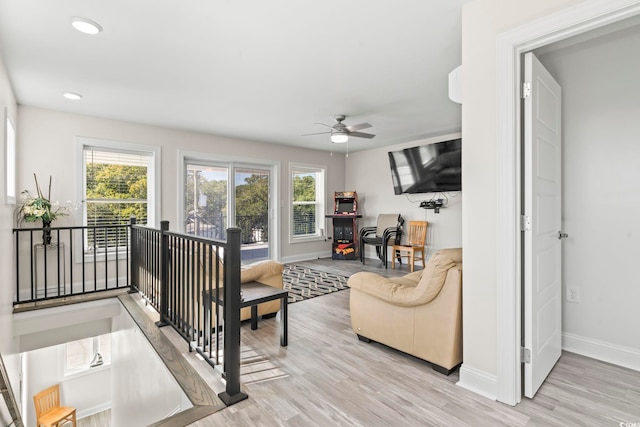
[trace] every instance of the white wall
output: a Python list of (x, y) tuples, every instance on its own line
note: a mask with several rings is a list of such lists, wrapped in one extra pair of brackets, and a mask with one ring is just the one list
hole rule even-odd
[[(540, 56), (541, 61), (563, 87), (563, 230), (570, 235), (563, 243), (563, 286), (578, 288), (580, 303), (563, 302), (564, 348), (640, 369), (640, 319), (637, 308), (640, 297), (640, 279), (636, 268), (640, 255), (640, 181), (640, 87), (637, 83), (640, 57), (633, 54), (640, 45), (640, 27), (636, 26), (616, 33)], [(611, 351), (618, 346), (626, 350), (617, 356)]]
[(462, 149), (464, 201), (462, 209), (464, 276), (463, 311), (463, 364), (460, 374), (460, 384), (489, 396), (496, 396), (497, 391), (496, 286), (497, 269), (496, 222), (497, 190), (496, 169), (497, 110), (496, 83), (496, 41), (498, 34), (533, 20), (580, 2), (580, 0), (476, 0), (465, 4), (462, 12), (462, 133), (463, 145)]
[[(221, 137), (210, 135), (52, 111), (20, 105), (18, 123), (18, 189), (34, 189), (33, 173), (37, 173), (41, 180), (53, 176), (53, 199), (64, 201), (69, 200), (76, 201), (76, 169), (81, 159), (76, 159), (75, 137), (80, 136), (158, 146), (162, 149), (161, 206), (161, 218), (171, 221), (171, 230), (178, 230), (177, 198), (179, 193), (177, 186), (178, 150), (217, 154), (226, 157), (241, 157), (248, 160), (255, 159), (280, 161), (281, 176), (279, 192), (281, 200), (277, 201), (281, 210), (280, 239), (282, 245), (281, 260), (294, 260), (331, 254), (331, 242), (323, 241), (288, 244), (289, 222), (289, 162), (296, 162), (327, 166), (327, 203), (333, 204), (332, 193), (344, 189), (344, 156), (325, 152)], [(61, 226), (79, 223), (80, 219), (65, 217), (55, 223)]]
[[(7, 255), (13, 253), (12, 246), (13, 238), (12, 231), (14, 206), (5, 204), (6, 197), (5, 152), (5, 111), (7, 111), (19, 134), (20, 130), (17, 126), (17, 104), (4, 65), (0, 59), (0, 142), (0, 223), (0, 253), (6, 254), (0, 258), (0, 352), (9, 373), (11, 383), (16, 399), (20, 398), (18, 391), (19, 383), (18, 375), (19, 369), (19, 358), (17, 348), (17, 343), (12, 334), (6, 332), (11, 330), (12, 316), (12, 305), (14, 289), (13, 257)], [(11, 420), (3, 402), (0, 402), (0, 425), (9, 425)]]
[[(177, 411), (187, 409), (192, 406), (173, 377), (125, 309), (116, 298), (21, 313), (16, 316), (14, 333), (23, 346), (23, 340), (30, 351), (25, 352), (25, 390), (27, 409), (27, 425), (35, 425), (35, 415), (32, 396), (39, 391), (59, 382), (63, 404), (76, 408), (79, 418), (111, 407), (112, 425), (141, 426), (155, 422)], [(92, 369), (82, 374), (64, 376), (64, 343), (68, 340), (75, 340), (100, 335), (111, 332), (111, 364)], [(36, 341), (41, 343), (42, 348), (34, 348)], [(48, 341), (43, 335), (51, 336)], [(35, 341), (29, 337), (39, 337)]]
[(64, 347), (66, 342), (102, 335), (112, 331), (112, 317), (121, 316), (124, 311), (118, 299), (106, 299), (92, 302), (17, 313), (13, 317), (13, 334), (19, 343), (19, 348), (24, 358), (23, 371), (24, 375), (23, 392), (25, 398), (22, 406), (28, 409), (23, 415), (26, 425), (35, 425), (35, 413), (32, 395), (54, 384), (59, 384), (62, 404), (76, 408), (78, 418), (98, 412), (111, 406), (111, 373), (109, 364), (77, 375), (64, 376)]
[(36, 422), (34, 406), (31, 396), (40, 391), (59, 382), (61, 402), (63, 405), (75, 407), (79, 418), (95, 413), (110, 407), (111, 389), (111, 369), (109, 365), (93, 369), (83, 374), (65, 377), (63, 372), (64, 354), (64, 344), (47, 347), (25, 353), (25, 360), (26, 382), (28, 401), (28, 411), (24, 420), (28, 426), (35, 426)]
[(146, 426), (162, 419), (174, 413), (187, 409), (192, 406), (171, 374), (155, 352), (146, 338), (123, 307), (122, 314), (113, 319), (112, 350), (112, 388), (114, 392), (111, 397), (112, 408), (111, 415), (111, 425), (116, 426)]
[[(432, 138), (424, 139), (396, 145), (351, 153), (346, 160), (345, 183), (345, 190), (357, 192), (359, 205), (358, 210), (363, 216), (358, 223), (358, 227), (375, 225), (378, 214), (387, 213), (400, 213), (407, 222), (411, 220), (425, 220), (429, 222), (427, 241), (427, 257), (438, 249), (452, 247), (460, 247), (462, 243), (462, 196), (460, 192), (444, 194), (448, 199), (447, 207), (443, 209), (437, 214), (433, 211), (418, 207), (421, 201), (430, 199), (438, 194), (425, 194), (395, 195), (393, 186), (388, 157), (388, 152), (421, 145), (454, 139), (460, 137), (459, 133)], [(374, 247), (366, 247), (366, 258), (376, 258)]]

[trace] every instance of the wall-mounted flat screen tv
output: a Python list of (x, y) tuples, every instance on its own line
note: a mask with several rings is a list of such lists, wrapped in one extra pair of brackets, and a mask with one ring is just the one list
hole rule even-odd
[(447, 141), (419, 146), (388, 153), (395, 195), (406, 193), (410, 194), (421, 193), (450, 192), (461, 191), (461, 138)]

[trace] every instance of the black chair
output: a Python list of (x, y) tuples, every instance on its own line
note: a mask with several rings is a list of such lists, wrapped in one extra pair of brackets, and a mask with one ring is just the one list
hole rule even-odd
[(375, 245), (377, 255), (387, 269), (387, 246), (400, 243), (404, 221), (401, 215), (397, 214), (380, 214), (377, 219), (377, 226), (362, 227), (359, 232), (359, 251), (361, 263), (365, 264), (365, 245)]

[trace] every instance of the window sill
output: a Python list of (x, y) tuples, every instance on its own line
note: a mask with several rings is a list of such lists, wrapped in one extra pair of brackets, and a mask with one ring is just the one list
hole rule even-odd
[(96, 374), (103, 371), (111, 369), (111, 362), (109, 362), (95, 367), (82, 369), (64, 372), (64, 379), (71, 379)]
[(323, 236), (317, 236), (291, 237), (290, 235), (289, 242), (291, 244), (300, 243), (317, 242), (326, 241), (326, 238)]
[(105, 260), (110, 261), (116, 261), (116, 259), (120, 262), (121, 261), (125, 261), (132, 256), (125, 251), (117, 251), (117, 259), (116, 256), (116, 252), (108, 252), (107, 254), (98, 252), (94, 256), (93, 252), (84, 252), (81, 258), (76, 256), (76, 263), (78, 264), (83, 263), (104, 262)]

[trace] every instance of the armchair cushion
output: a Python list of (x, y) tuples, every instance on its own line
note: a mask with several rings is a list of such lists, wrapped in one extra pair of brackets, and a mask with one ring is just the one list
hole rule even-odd
[(445, 281), (448, 271), (457, 263), (461, 263), (461, 251), (455, 251), (451, 249), (445, 249), (437, 252), (431, 257), (422, 272), (422, 276), (414, 292), (407, 297), (414, 298), (415, 305), (425, 304), (433, 300), (440, 292)]
[(352, 275), (348, 282), (349, 286), (381, 300), (399, 306), (411, 306), (415, 305), (408, 294), (415, 290), (421, 275), (423, 271), (418, 271), (405, 276), (393, 278), (387, 278), (371, 272), (359, 272)]

